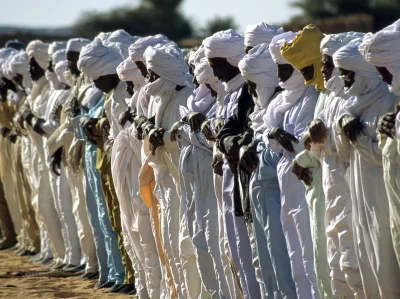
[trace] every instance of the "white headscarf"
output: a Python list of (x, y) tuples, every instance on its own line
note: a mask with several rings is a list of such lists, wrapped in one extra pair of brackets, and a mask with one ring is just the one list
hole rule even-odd
[(43, 70), (46, 70), (49, 64), (50, 57), (48, 53), (49, 45), (48, 43), (43, 43), (42, 41), (38, 40), (34, 40), (29, 43), (26, 49), (26, 51), (29, 57), (33, 57), (39, 65)]
[(196, 65), (195, 63), (194, 74), (199, 84), (209, 84), (213, 86), (213, 85), (217, 84), (218, 80), (218, 78), (214, 76), (213, 70), (212, 69), (208, 62), (207, 58), (202, 58)]
[(399, 57), (400, 49), (400, 19), (391, 25), (374, 34), (369, 34), (365, 36), (363, 41), (359, 46), (359, 50), (365, 60), (375, 66), (382, 67), (386, 67), (393, 77), (391, 85), (389, 86), (390, 90), (400, 96), (400, 61)]
[(168, 38), (161, 34), (156, 35), (144, 37), (137, 40), (129, 47), (129, 55), (131, 59), (133, 62), (138, 61), (146, 62), (143, 56), (145, 51), (149, 46), (153, 47), (158, 44), (164, 44), (169, 42)]
[(244, 48), (244, 37), (233, 30), (229, 29), (230, 30), (222, 31), (218, 32), (211, 36), (206, 38), (203, 42), (205, 49), (205, 54), (207, 58), (226, 58), (228, 62), (232, 65), (237, 67), (239, 62), (245, 55)]
[(64, 73), (67, 69), (68, 67), (68, 61), (66, 60), (62, 60), (57, 63), (54, 68), (55, 73), (59, 81), (68, 86), (73, 87), (72, 82), (70, 82), (65, 78)]
[(63, 49), (65, 50), (67, 46), (67, 42), (64, 42), (56, 41), (52, 43), (51, 43), (48, 50), (48, 53), (50, 57), (56, 52)]
[(197, 51), (194, 51), (193, 55), (190, 56), (193, 56), (189, 58), (188, 64), (191, 65), (195, 66), (200, 63), (202, 59), (206, 57), (205, 54), (205, 50), (204, 45), (201, 45)]
[(25, 51), (21, 51), (13, 55), (9, 62), (10, 73), (11, 71), (13, 75), (14, 78), (17, 74), (22, 75), (23, 81), (22, 79), (22, 84), (25, 89), (29, 89), (31, 86), (32, 82), (29, 71), (30, 66), (29, 65), (29, 59), (27, 54)]
[(103, 43), (108, 46), (114, 46), (119, 48), (125, 60), (129, 55), (129, 46), (134, 43), (137, 39), (132, 36), (124, 30), (120, 29), (111, 33), (111, 34)]
[(105, 46), (99, 38), (95, 38), (93, 42), (86, 46), (82, 48), (78, 62), (78, 69), (86, 75), (93, 80), (95, 80), (102, 76), (113, 74), (117, 73), (116, 69), (121, 62), (123, 61), (123, 57), (120, 50), (118, 48), (111, 46)]
[(269, 44), (274, 36), (275, 36), (284, 32), (282, 28), (278, 28), (277, 26), (263, 22), (262, 22), (255, 25), (248, 25), (246, 28), (244, 35), (244, 45), (247, 46), (254, 47), (260, 44), (265, 43)]
[(53, 65), (56, 65), (57, 63), (66, 59), (66, 49), (63, 49), (59, 50), (53, 53), (51, 58), (52, 58)]
[(255, 103), (260, 107), (266, 106), (270, 98), (275, 92), (275, 88), (278, 87), (279, 80), (277, 76), (277, 68), (271, 56), (268, 43), (258, 45), (249, 51), (249, 52), (239, 63), (239, 68), (244, 78), (256, 84), (257, 98), (254, 99)]
[(140, 70), (135, 63), (130, 60), (130, 57), (129, 57), (120, 63), (116, 70), (120, 80), (125, 82), (129, 81), (133, 82), (134, 85), (138, 85), (143, 86), (146, 84), (145, 79), (142, 74)]
[[(2, 48), (4, 49), (0, 49), (0, 82), (2, 82), (1, 78), (5, 76), (4, 73), (3, 68), (3, 64), (7, 61), (8, 57), (12, 55), (13, 54), (17, 53), (17, 50), (16, 50), (12, 48)], [(29, 71), (29, 66), (28, 69)]]
[(81, 52), (81, 50), (84, 46), (88, 45), (91, 41), (87, 39), (81, 38), (76, 38), (68, 40), (66, 48), (67, 53), (68, 52)]
[(271, 41), (269, 46), (269, 50), (272, 58), (276, 64), (290, 64), (282, 55), (280, 51), (280, 48), (282, 44), (286, 42), (288, 43), (292, 41), (297, 35), (297, 33), (289, 31), (278, 35), (274, 36)]

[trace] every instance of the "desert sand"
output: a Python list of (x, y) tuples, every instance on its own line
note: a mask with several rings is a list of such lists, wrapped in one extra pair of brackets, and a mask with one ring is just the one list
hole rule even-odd
[(76, 277), (60, 278), (34, 277), (35, 276), (3, 278), (7, 272), (15, 274), (21, 271), (41, 271), (49, 269), (30, 261), (28, 257), (20, 257), (9, 251), (0, 251), (0, 298), (17, 299), (31, 299), (40, 298), (44, 299), (51, 298), (63, 298), (86, 299), (96, 298), (101, 299), (122, 299), (135, 298), (135, 296), (112, 294), (107, 294), (100, 290), (94, 291), (93, 287), (97, 281), (84, 281), (80, 280)]

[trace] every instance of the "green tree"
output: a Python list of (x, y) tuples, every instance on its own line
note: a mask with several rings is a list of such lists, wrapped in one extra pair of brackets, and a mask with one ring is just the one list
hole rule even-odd
[(233, 17), (229, 16), (223, 17), (218, 16), (208, 21), (207, 22), (201, 33), (205, 36), (210, 36), (216, 32), (224, 30), (231, 29), (237, 30), (238, 27)]

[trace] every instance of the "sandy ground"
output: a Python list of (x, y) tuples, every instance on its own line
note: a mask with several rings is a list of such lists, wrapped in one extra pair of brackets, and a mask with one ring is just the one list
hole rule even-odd
[(87, 299), (91, 298), (112, 299), (122, 299), (135, 298), (135, 296), (112, 294), (107, 294), (100, 290), (94, 291), (93, 287), (97, 281), (84, 281), (80, 280), (76, 277), (60, 278), (25, 277), (1, 278), (6, 272), (16, 273), (20, 271), (38, 271), (47, 270), (46, 267), (40, 266), (36, 263), (31, 262), (28, 257), (20, 257), (9, 251), (0, 251), (0, 298), (18, 299), (53, 298), (64, 298)]

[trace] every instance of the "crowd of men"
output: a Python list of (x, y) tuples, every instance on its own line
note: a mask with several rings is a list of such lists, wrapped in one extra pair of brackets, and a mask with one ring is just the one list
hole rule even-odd
[(138, 38), (122, 30), (100, 34), (92, 40), (76, 38), (63, 42), (46, 43), (35, 39), (25, 47), (20, 41), (10, 41), (0, 52), (0, 126), (0, 217), (1, 249), (14, 249), (16, 253), (49, 266), (49, 272), (36, 274), (47, 276), (80, 275), (80, 279), (98, 280), (94, 288), (146, 298), (297, 298), (304, 299), (335, 298), (400, 298), (400, 114), (400, 20), (376, 33), (349, 32), (325, 35), (315, 25), (308, 25), (298, 32), (289, 32), (267, 23), (248, 26), (244, 35), (229, 30), (218, 32), (204, 40), (198, 49), (185, 52), (163, 34)]

